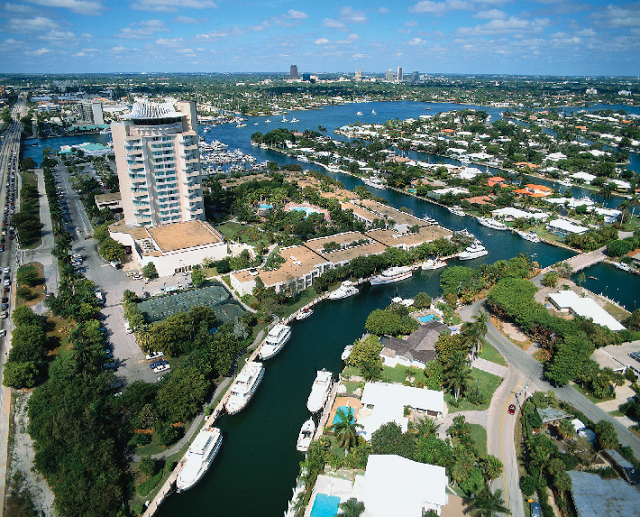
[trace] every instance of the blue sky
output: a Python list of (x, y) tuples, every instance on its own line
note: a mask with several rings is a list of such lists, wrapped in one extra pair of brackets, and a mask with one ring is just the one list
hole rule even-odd
[(640, 2), (548, 0), (527, 1), (493, 0), (398, 1), (376, 0), (365, 2), (258, 0), (25, 0), (0, 3), (0, 72), (72, 73), (77, 72), (287, 72), (291, 64), (297, 64), (300, 72), (353, 72), (360, 67), (365, 72), (381, 72), (403, 66), (406, 72), (417, 70), (423, 73), (489, 73), (565, 75), (640, 75)]

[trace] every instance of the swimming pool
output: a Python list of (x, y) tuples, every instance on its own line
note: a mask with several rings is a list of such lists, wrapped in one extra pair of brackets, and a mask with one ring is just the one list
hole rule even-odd
[(260, 203), (259, 208), (265, 210), (274, 208), (273, 207), (273, 205), (269, 204), (261, 204)]
[(352, 408), (348, 406), (339, 406), (336, 410), (332, 424), (338, 423), (343, 421), (341, 417), (338, 413), (337, 410), (342, 409), (348, 416), (349, 412), (350, 408), (352, 412), (351, 415), (351, 422), (352, 420), (353, 422), (354, 418), (353, 408)]
[(426, 323), (433, 320), (439, 321), (439, 317), (436, 317), (438, 316), (432, 314), (428, 314), (417, 318), (420, 322), (425, 323)]
[(327, 494), (318, 493), (315, 499), (311, 512), (310, 517), (334, 517), (338, 511), (338, 506), (341, 501), (340, 497), (325, 495)]
[(305, 212), (306, 216), (308, 216), (313, 213), (323, 213), (318, 210), (310, 207), (293, 207), (289, 210), (296, 211), (298, 211)]

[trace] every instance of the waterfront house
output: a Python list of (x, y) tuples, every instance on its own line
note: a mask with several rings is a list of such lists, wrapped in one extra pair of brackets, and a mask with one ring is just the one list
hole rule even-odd
[(562, 235), (576, 234), (580, 235), (586, 233), (590, 229), (583, 226), (577, 225), (573, 223), (563, 219), (555, 219), (548, 223), (547, 227), (550, 232)]
[(504, 183), (506, 180), (503, 178), (499, 176), (493, 176), (487, 180), (487, 183), (489, 187), (493, 187), (497, 185), (501, 187), (502, 187)]
[(640, 267), (640, 248), (628, 253), (628, 256), (632, 259), (634, 264), (636, 267)]
[(556, 293), (549, 293), (548, 298), (552, 305), (558, 310), (562, 312), (568, 312), (576, 316), (580, 316), (591, 320), (595, 323), (614, 331), (624, 330), (626, 328), (622, 325), (593, 299), (588, 297), (582, 297), (570, 290)]
[(383, 348), (380, 354), (382, 361), (385, 366), (394, 367), (399, 365), (424, 369), (429, 361), (436, 359), (437, 354), (435, 349), (435, 345), (442, 332), (450, 333), (449, 328), (445, 325), (436, 320), (431, 320), (418, 329), (405, 339), (401, 339), (391, 336), (384, 336), (381, 341)]

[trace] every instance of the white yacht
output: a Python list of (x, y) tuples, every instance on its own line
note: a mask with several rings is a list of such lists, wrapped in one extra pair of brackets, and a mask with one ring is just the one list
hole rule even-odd
[(218, 452), (222, 442), (222, 436), (219, 428), (213, 427), (204, 427), (198, 434), (188, 450), (184, 458), (184, 463), (178, 476), (176, 484), (178, 491), (184, 491), (194, 486), (204, 475), (212, 463)]
[(309, 158), (304, 155), (298, 155), (297, 158), (298, 161), (304, 163), (309, 163)]
[(346, 361), (349, 357), (353, 349), (353, 345), (346, 345), (341, 355), (341, 360)]
[(271, 120), (268, 118), (263, 122), (267, 123), (271, 123)]
[(526, 240), (535, 243), (537, 243), (542, 242), (541, 241), (537, 234), (533, 231), (526, 232), (524, 231), (518, 230), (514, 230), (516, 234), (517, 234), (522, 238)]
[(466, 248), (465, 251), (461, 252), (457, 257), (461, 260), (469, 260), (477, 258), (488, 255), (488, 251), (486, 249), (477, 238), (473, 243), (473, 244)]
[(287, 120), (286, 117), (283, 115), (282, 121), (280, 122), (284, 123), (288, 122), (288, 118)]
[(312, 315), (314, 311), (310, 308), (304, 308), (297, 314), (295, 319), (298, 321), (302, 321), (306, 319)]
[(497, 230), (506, 230), (509, 228), (503, 223), (498, 221), (493, 218), (489, 218), (477, 217), (478, 223), (484, 226)]
[(611, 262), (612, 265), (617, 268), (623, 271), (627, 272), (631, 272), (631, 268), (628, 264), (621, 262)]
[(461, 207), (458, 206), (448, 207), (449, 212), (453, 214), (454, 215), (462, 217), (465, 216), (465, 212), (463, 211)]
[(355, 295), (359, 293), (359, 289), (349, 281), (344, 281), (340, 287), (328, 295), (328, 299), (333, 300), (338, 300), (350, 297)]
[(291, 329), (289, 326), (281, 324), (277, 324), (269, 331), (265, 340), (260, 350), (259, 354), (260, 360), (265, 360), (277, 355), (284, 346), (289, 340), (291, 336)]
[(312, 418), (310, 418), (304, 422), (302, 426), (297, 440), (296, 449), (301, 452), (305, 452), (307, 451), (312, 440), (316, 429), (316, 425)]
[(358, 116), (362, 116), (364, 114), (360, 111), (359, 111), (354, 115)]
[(369, 178), (363, 178), (362, 180), (364, 184), (373, 188), (379, 189), (383, 190), (386, 189), (386, 186), (379, 178), (375, 177), (371, 177)]
[(242, 410), (249, 402), (260, 383), (264, 375), (264, 368), (261, 362), (249, 362), (244, 367), (236, 379), (231, 389), (231, 394), (225, 405), (227, 412), (231, 415), (235, 414)]
[(323, 408), (327, 398), (328, 397), (332, 382), (332, 373), (323, 369), (322, 371), (317, 371), (317, 375), (314, 381), (311, 392), (308, 398), (307, 405), (308, 410), (312, 413), (316, 413)]
[(376, 115), (377, 114), (375, 110), (373, 108), (371, 112), (372, 115)]
[(427, 261), (423, 262), (421, 266), (422, 270), (436, 270), (447, 266), (446, 262), (436, 258), (437, 259), (428, 259)]
[(293, 123), (299, 122), (299, 120), (294, 116), (293, 116), (290, 122)]
[(383, 270), (381, 274), (375, 277), (370, 280), (371, 285), (376, 285), (392, 283), (401, 281), (412, 277), (412, 271), (411, 267), (405, 266), (395, 266), (390, 268)]

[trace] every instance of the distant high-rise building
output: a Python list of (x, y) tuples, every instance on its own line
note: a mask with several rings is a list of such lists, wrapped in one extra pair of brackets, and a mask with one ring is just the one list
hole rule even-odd
[(82, 118), (87, 124), (104, 125), (104, 116), (102, 104), (102, 101), (98, 100), (84, 100), (80, 102), (80, 106), (82, 113)]
[(125, 116), (123, 122), (112, 122), (112, 135), (125, 224), (137, 226), (156, 226), (205, 218), (200, 173), (200, 157), (198, 143), (196, 104), (192, 101), (180, 101), (175, 109), (171, 103), (159, 103), (139, 102), (134, 105), (130, 115)]
[(358, 69), (355, 73), (355, 82), (361, 82), (363, 78), (363, 74), (361, 69)]
[(392, 70), (390, 69), (389, 68), (386, 72), (385, 76), (385, 80), (389, 82), (393, 82), (394, 78), (394, 74)]
[(403, 67), (398, 67), (397, 72), (397, 81), (400, 82), (404, 81), (404, 72)]
[(311, 81), (311, 74), (309, 73), (303, 73), (302, 76), (302, 80), (307, 82)]
[(291, 65), (290, 68), (290, 79), (298, 79), (298, 69), (297, 65)]
[(418, 71), (414, 71), (411, 76), (411, 83), (418, 83), (420, 79), (419, 73)]

